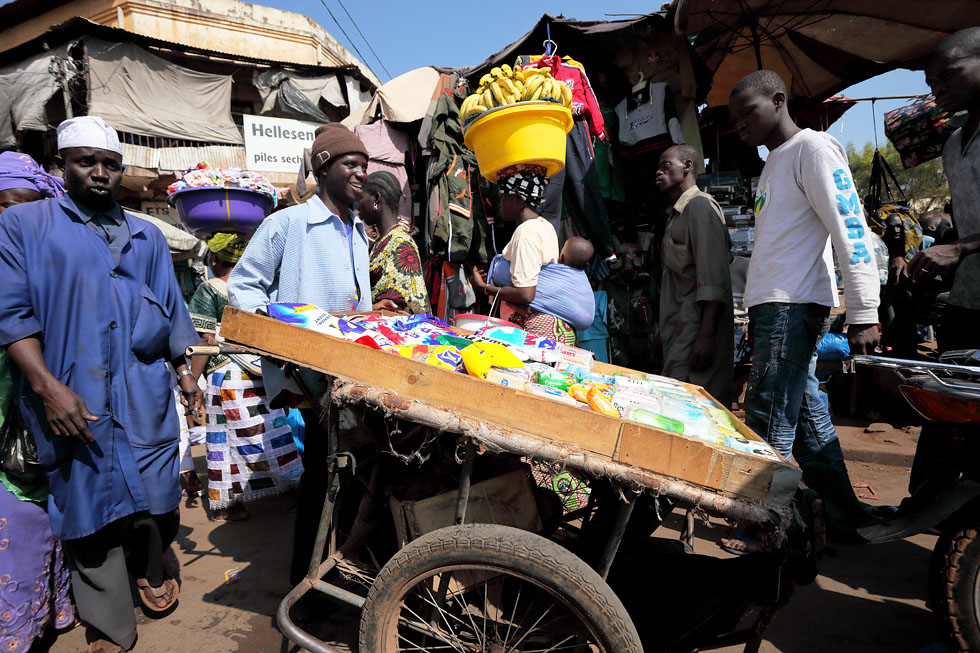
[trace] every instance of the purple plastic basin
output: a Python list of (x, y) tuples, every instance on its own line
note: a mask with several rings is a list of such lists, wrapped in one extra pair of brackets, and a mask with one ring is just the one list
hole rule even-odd
[(265, 194), (242, 188), (198, 187), (181, 189), (168, 197), (168, 203), (176, 208), (183, 224), (189, 232), (200, 237), (206, 234), (225, 232), (252, 234), (273, 208), (273, 200)]

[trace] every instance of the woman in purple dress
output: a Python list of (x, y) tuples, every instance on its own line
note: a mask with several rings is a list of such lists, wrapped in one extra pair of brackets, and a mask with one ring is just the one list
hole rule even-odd
[[(64, 629), (73, 623), (74, 615), (69, 596), (70, 575), (64, 560), (62, 545), (52, 534), (47, 516), (47, 481), (40, 469), (20, 473), (0, 470), (0, 652), (27, 652), (35, 642), (53, 629)], [(59, 197), (63, 194), (61, 180), (48, 174), (28, 155), (14, 152), (2, 152), (0, 156), (0, 213), (15, 204), (40, 200), (46, 197)], [(13, 399), (13, 391), (6, 350), (0, 350), (0, 429), (15, 428), (20, 419)]]

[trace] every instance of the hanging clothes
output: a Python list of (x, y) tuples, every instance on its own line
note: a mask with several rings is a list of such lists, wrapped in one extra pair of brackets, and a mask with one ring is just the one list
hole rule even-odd
[(553, 77), (566, 83), (573, 91), (572, 111), (575, 121), (566, 141), (566, 167), (550, 179), (544, 202), (539, 206), (538, 214), (548, 220), (560, 234), (563, 209), (567, 212), (578, 232), (591, 241), (599, 257), (606, 258), (614, 252), (613, 237), (609, 226), (592, 144), (594, 138), (604, 139), (605, 125), (603, 115), (584, 69), (580, 63), (545, 55), (527, 63), (530, 68), (550, 66)]
[(575, 66), (567, 63), (555, 55), (544, 55), (526, 66), (532, 68), (550, 67), (552, 76), (556, 79), (567, 84), (572, 92), (572, 113), (575, 118), (582, 118), (587, 122), (591, 136), (602, 138), (604, 130), (604, 123), (597, 99), (583, 67), (577, 61)]
[(402, 193), (398, 209), (398, 216), (413, 222), (412, 200), (406, 163), (411, 147), (411, 139), (408, 134), (396, 129), (386, 120), (380, 120), (368, 125), (359, 125), (354, 128), (354, 133), (364, 144), (369, 155), (368, 174), (378, 171), (387, 171), (392, 173), (402, 186)]
[(671, 90), (667, 83), (651, 82), (644, 89), (622, 100), (615, 109), (619, 124), (618, 137), (620, 143), (625, 146), (634, 146), (648, 140), (665, 135), (669, 136), (671, 144), (684, 144), (685, 140), (676, 112)]
[(430, 194), (429, 214), (432, 251), (449, 262), (487, 263), (491, 256), (488, 237), (489, 230), (480, 187), (480, 173), (474, 153), (463, 145), (463, 133), (458, 106), (464, 96), (459, 90), (452, 92), (444, 91), (437, 103), (434, 115), (430, 143), (433, 154), (428, 171)]

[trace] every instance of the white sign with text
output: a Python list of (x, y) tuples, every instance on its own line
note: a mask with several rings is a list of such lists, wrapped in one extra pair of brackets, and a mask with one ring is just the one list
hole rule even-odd
[(313, 142), (315, 130), (320, 124), (295, 120), (252, 115), (245, 114), (243, 121), (247, 169), (255, 171), (297, 173), (301, 165), (304, 148), (310, 148)]

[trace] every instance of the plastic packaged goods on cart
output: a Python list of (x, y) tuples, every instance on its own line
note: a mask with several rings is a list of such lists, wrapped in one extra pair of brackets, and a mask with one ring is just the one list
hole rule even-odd
[(487, 381), (522, 391), (526, 390), (526, 386), (530, 381), (530, 375), (523, 369), (490, 368), (485, 377)]
[(514, 368), (524, 368), (524, 363), (510, 352), (507, 347), (498, 343), (471, 343), (459, 351), (467, 373), (478, 378), (485, 378), (488, 371), (491, 367)]
[(384, 350), (389, 349), (395, 345), (384, 336), (361, 325), (332, 315), (328, 312), (309, 304), (289, 303), (269, 303), (266, 310), (270, 316), (285, 322), (302, 326), (313, 331), (355, 342), (377, 349)]
[(533, 335), (517, 327), (495, 326), (487, 326), (478, 330), (475, 335), (482, 339), (499, 342), (503, 344), (516, 346), (524, 348), (529, 347), (554, 350), (557, 344), (554, 340)]
[(597, 388), (593, 387), (588, 390), (587, 395), (587, 404), (594, 412), (598, 412), (605, 415), (618, 418), (621, 416), (619, 411), (612, 403), (608, 396)]
[(632, 392), (625, 390), (617, 390), (611, 394), (610, 399), (614, 406), (623, 414), (630, 408), (640, 408), (659, 413), (663, 412), (663, 398), (655, 395), (643, 394)]
[(659, 429), (681, 434), (685, 434), (685, 424), (679, 420), (668, 418), (648, 409), (637, 407), (629, 407), (623, 415), (626, 419)]
[(565, 392), (574, 384), (574, 378), (567, 374), (554, 369), (536, 371), (533, 378), (534, 383), (555, 388)]
[(462, 356), (456, 348), (445, 345), (406, 345), (394, 348), (394, 352), (406, 358), (456, 372), (463, 364)]
[(534, 383), (530, 383), (526, 385), (526, 392), (537, 396), (544, 397), (572, 406), (581, 407), (585, 406), (577, 401), (562, 390), (555, 388)]

